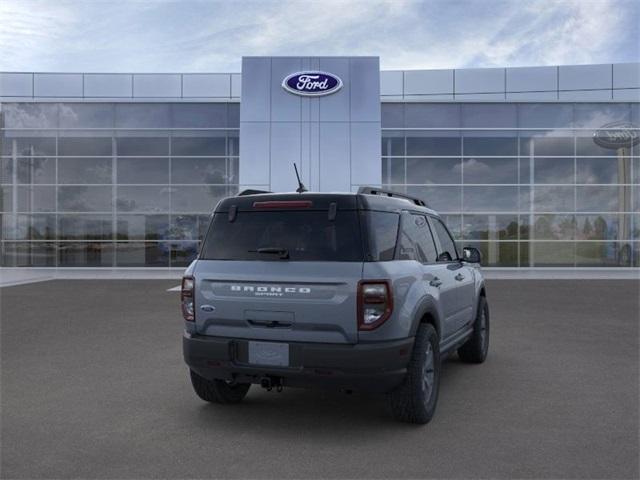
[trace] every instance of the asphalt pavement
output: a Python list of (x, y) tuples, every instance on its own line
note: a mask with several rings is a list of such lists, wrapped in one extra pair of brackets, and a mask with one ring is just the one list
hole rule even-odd
[(401, 425), (392, 419), (381, 396), (287, 389), (283, 393), (267, 392), (254, 386), (243, 404), (235, 406), (208, 405), (198, 399), (192, 391), (181, 355), (181, 322), (177, 293), (165, 291), (177, 282), (170, 280), (120, 280), (70, 281), (57, 280), (0, 289), (0, 406), (1, 478), (563, 478), (639, 478), (639, 282), (631, 280), (489, 280), (488, 297), (492, 314), (491, 346), (487, 363), (472, 366), (460, 363), (455, 356), (445, 362), (438, 407), (434, 420), (426, 426)]

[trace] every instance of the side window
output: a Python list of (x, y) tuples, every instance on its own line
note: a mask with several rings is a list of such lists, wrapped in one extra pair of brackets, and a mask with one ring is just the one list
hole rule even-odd
[(404, 214), (402, 218), (402, 226), (400, 235), (398, 259), (403, 260), (415, 260), (424, 263), (435, 261), (436, 252), (426, 218), (422, 215), (416, 214)]
[(399, 216), (397, 213), (372, 211), (364, 213), (368, 216), (369, 232), (369, 250), (372, 261), (386, 261), (393, 260), (398, 230)]
[(434, 232), (437, 236), (440, 244), (439, 261), (450, 261), (458, 259), (458, 255), (456, 249), (454, 240), (452, 238), (442, 222), (442, 221), (433, 217), (431, 221), (434, 228)]

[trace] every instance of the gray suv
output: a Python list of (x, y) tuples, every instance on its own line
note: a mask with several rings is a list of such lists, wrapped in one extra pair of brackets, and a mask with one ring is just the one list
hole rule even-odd
[(204, 400), (216, 403), (240, 403), (253, 383), (270, 389), (323, 386), (345, 390), (386, 393), (393, 416), (402, 421), (426, 424), (433, 416), (437, 402), (442, 358), (455, 351), (463, 362), (482, 363), (488, 354), (489, 314), (483, 278), (479, 267), (480, 253), (475, 248), (464, 248), (461, 257), (450, 233), (440, 217), (420, 199), (364, 186), (356, 193), (300, 193), (276, 194), (251, 190), (221, 201), (216, 208), (198, 258), (189, 266), (182, 281), (181, 302), (185, 325), (183, 349), (195, 393)]

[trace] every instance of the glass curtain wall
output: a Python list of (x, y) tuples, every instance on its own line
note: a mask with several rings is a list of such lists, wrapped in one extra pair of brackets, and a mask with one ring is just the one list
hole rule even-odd
[(1, 107), (0, 163), (0, 209), (2, 217), (2, 266), (75, 267), (184, 267), (194, 258), (208, 222), (208, 217), (219, 199), (236, 193), (238, 188), (238, 151), (239, 107), (238, 103), (180, 104), (156, 103), (38, 103), (3, 103)]
[[(382, 108), (382, 174), (384, 187), (419, 196), (442, 214), (460, 245), (479, 247), (487, 266), (512, 267), (620, 267), (640, 266), (640, 148), (636, 142), (639, 134), (639, 105), (626, 103), (570, 104), (457, 104), (383, 103)], [(609, 146), (595, 140), (594, 136), (611, 138)]]

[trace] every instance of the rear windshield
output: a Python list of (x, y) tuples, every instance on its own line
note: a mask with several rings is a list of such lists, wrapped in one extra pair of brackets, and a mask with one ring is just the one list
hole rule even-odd
[(218, 213), (214, 215), (207, 234), (200, 257), (205, 260), (252, 260), (295, 261), (363, 261), (363, 254), (358, 213), (354, 211), (338, 211), (334, 220), (329, 220), (328, 211), (276, 211), (238, 212), (234, 221), (230, 223), (228, 213)]

